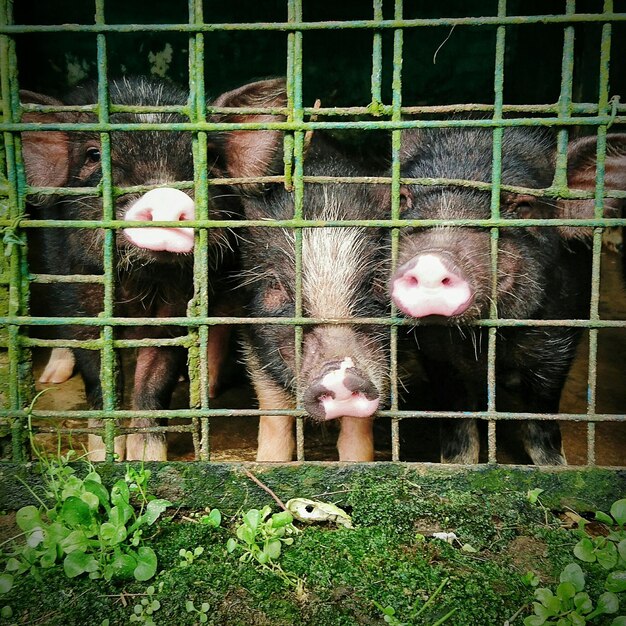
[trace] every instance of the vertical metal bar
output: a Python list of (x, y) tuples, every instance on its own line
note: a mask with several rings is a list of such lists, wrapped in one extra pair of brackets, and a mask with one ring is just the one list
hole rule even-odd
[[(397, 121), (401, 120), (402, 87), (403, 35), (403, 29), (395, 29), (394, 36), (392, 90), (392, 120)], [(400, 219), (400, 178), (401, 170), (400, 163), (401, 131), (396, 130), (392, 132), (392, 152), (391, 213), (392, 219)], [(392, 411), (398, 411), (398, 327), (391, 325), (390, 330), (390, 402)], [(391, 422), (392, 452), (392, 461), (400, 461), (400, 448), (399, 419), (394, 417)], [(392, 273), (397, 266), (400, 229), (394, 228), (391, 232), (391, 247)], [(403, 0), (395, 0), (394, 19), (401, 20), (403, 13)], [(391, 314), (395, 317), (397, 313), (396, 308), (393, 304)]]
[[(505, 45), (506, 27), (502, 25), (497, 27), (496, 38), (494, 89), (494, 121), (502, 122), (504, 78)], [(491, 213), (492, 219), (500, 219), (500, 204), (502, 161), (502, 140), (504, 131), (503, 127), (496, 127), (493, 132), (492, 174)], [(487, 381), (488, 412), (492, 414), (496, 412), (496, 370), (497, 348), (497, 328), (491, 327), (488, 334), (488, 358)], [(498, 315), (497, 304), (498, 280), (498, 257), (499, 227), (491, 228), (491, 293), (490, 318), (497, 319)], [(488, 422), (488, 462), (492, 464), (497, 463), (496, 421), (491, 418)], [(506, 17), (506, 0), (498, 0), (498, 17)]]
[[(114, 327), (110, 325), (103, 326), (101, 337), (103, 341), (101, 356), (101, 383), (103, 399), (103, 410), (112, 411), (117, 408), (117, 391), (116, 387), (117, 361), (112, 342), (114, 338)], [(115, 247), (115, 230), (107, 227), (104, 232), (103, 251), (104, 291), (103, 314), (107, 317), (114, 315), (116, 252)], [(111, 138), (109, 133), (104, 132), (100, 134), (101, 146), (102, 192), (103, 221), (109, 221), (115, 218), (111, 164)], [(97, 37), (98, 105), (98, 118), (100, 123), (109, 123), (109, 106), (107, 50), (106, 35), (100, 32)], [(116, 426), (113, 420), (105, 420), (104, 440), (106, 449), (106, 461), (112, 461), (114, 457), (114, 442)], [(96, 0), (95, 23), (102, 26), (105, 22), (104, 7), (104, 0)]]
[[(21, 343), (21, 326), (10, 324), (7, 329), (9, 370), (8, 399), (10, 410), (18, 412), (26, 403), (26, 399), (29, 394), (30, 369), (27, 365), (28, 357)], [(15, 41), (6, 35), (0, 35), (0, 86), (2, 98), (2, 116), (5, 121), (14, 122), (18, 119), (17, 74), (17, 60), (15, 48)], [(19, 143), (11, 133), (5, 132), (3, 136), (5, 148), (8, 186), (8, 217), (16, 222), (24, 213), (23, 171), (16, 148)], [(25, 276), (23, 257), (24, 253), (23, 246), (13, 244), (10, 250), (8, 261), (8, 271), (9, 277), (7, 311), (9, 317), (20, 315), (28, 309), (28, 286)], [(11, 427), (12, 437), (12, 456), (14, 461), (18, 462), (26, 460), (24, 419), (13, 419)], [(12, 23), (12, 3), (3, 0), (0, 4), (0, 24), (5, 25)]]
[[(379, 31), (374, 31), (373, 38), (372, 66), (371, 85), (371, 94), (372, 98), (370, 106), (371, 110), (376, 112), (382, 103), (382, 91), (381, 87), (382, 81), (382, 33)], [(383, 0), (373, 0), (374, 21), (382, 21), (383, 17)]]
[[(302, 31), (295, 31), (289, 34), (290, 64), (291, 74), (288, 78), (288, 86), (290, 94), (292, 117), (294, 122), (303, 122), (302, 93)], [(297, 129), (294, 133), (294, 167), (293, 178), (294, 200), (294, 219), (303, 219), (304, 187), (303, 179), (304, 143), (304, 131)], [(294, 233), (295, 249), (295, 317), (302, 317), (302, 228), (296, 228)], [(302, 354), (303, 327), (298, 325), (295, 329), (295, 359), (296, 381), (300, 381), (300, 373)], [(304, 422), (302, 417), (296, 417), (296, 457), (298, 461), (304, 461)], [(289, 0), (288, 11), (288, 21), (297, 22), (302, 20), (302, 7), (301, 0)], [(296, 389), (297, 407), (300, 408), (300, 390)]]
[[(206, 326), (190, 329), (190, 334), (194, 339), (189, 349), (190, 406), (209, 408), (209, 384), (208, 343), (210, 329)], [(209, 300), (208, 232), (206, 228), (196, 230), (194, 250), (194, 296), (189, 307), (190, 316), (208, 316)], [(190, 76), (190, 86), (193, 85), (191, 100), (191, 122), (206, 122), (206, 110), (204, 76), (204, 33), (197, 33), (190, 43), (189, 70)], [(194, 132), (194, 178), (196, 219), (203, 220), (208, 219), (208, 190), (207, 133), (203, 131)], [(200, 451), (196, 450), (196, 456), (203, 460), (210, 460), (210, 419), (205, 417), (200, 419), (201, 425)], [(203, 20), (203, 9), (202, 0), (190, 0), (189, 7), (190, 24), (201, 24)]]
[[(598, 116), (607, 115), (609, 107), (609, 73), (612, 27), (607, 21), (602, 27), (599, 75)], [(594, 217), (603, 218), (603, 202), (607, 125), (602, 125), (597, 128), (596, 175), (596, 181), (594, 207)], [(591, 293), (590, 320), (599, 321), (601, 257), (602, 238), (603, 228), (595, 228), (593, 237), (592, 278)], [(588, 402), (587, 407), (587, 413), (590, 417), (596, 413), (597, 387), (597, 369), (598, 329), (589, 329), (589, 338)], [(592, 466), (596, 464), (595, 445), (595, 439), (596, 429), (595, 422), (589, 421), (587, 425), (587, 464)], [(613, 0), (605, 0), (603, 9), (605, 13), (613, 11)]]

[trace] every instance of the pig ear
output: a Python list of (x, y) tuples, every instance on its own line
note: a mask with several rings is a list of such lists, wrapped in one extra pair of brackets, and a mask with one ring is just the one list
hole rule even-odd
[[(67, 133), (60, 131), (27, 131), (22, 133), (22, 149), (28, 184), (32, 186), (43, 186), (52, 187), (65, 186), (68, 180), (69, 162), (69, 141)], [(22, 103), (57, 106), (63, 106), (63, 103), (51, 97), (24, 90), (19, 92)], [(50, 123), (62, 121), (62, 115), (57, 113), (27, 112), (22, 115), (22, 122), (35, 123)], [(42, 205), (52, 200), (52, 196), (36, 197), (30, 196), (29, 201), (33, 204)]]
[[(282, 144), (283, 132), (267, 130), (265, 131), (231, 131), (225, 133), (224, 146), (226, 168), (230, 176), (238, 178), (268, 175), (276, 167), (277, 155)], [(213, 107), (283, 108), (287, 106), (286, 81), (281, 78), (250, 83), (232, 91), (222, 94), (213, 102)], [(281, 122), (286, 118), (282, 115), (232, 113), (219, 115), (219, 121), (238, 123), (245, 122)]]
[[(573, 190), (594, 191), (596, 183), (596, 154), (597, 144), (596, 137), (587, 137), (574, 141), (570, 146), (568, 152), (568, 187)], [(606, 190), (626, 190), (626, 134), (608, 134), (606, 140), (606, 151), (604, 185)], [(560, 217), (578, 219), (593, 218), (594, 212), (594, 199), (581, 199), (579, 200), (559, 200)], [(604, 217), (620, 217), (626, 205), (626, 200), (617, 198), (605, 198), (604, 205)], [(584, 227), (560, 227), (559, 231), (564, 238), (589, 239), (592, 235), (592, 229)]]

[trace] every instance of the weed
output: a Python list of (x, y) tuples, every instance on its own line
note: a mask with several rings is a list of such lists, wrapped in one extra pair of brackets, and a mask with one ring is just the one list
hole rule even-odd
[(179, 551), (179, 556), (182, 557), (180, 563), (179, 562), (180, 567), (188, 567), (193, 563), (196, 558), (203, 554), (204, 550), (203, 546), (197, 546), (193, 551), (182, 548)]
[[(157, 520), (170, 503), (166, 500), (150, 498), (145, 488), (150, 475), (149, 470), (128, 468), (124, 480), (119, 480), (108, 490), (90, 462), (86, 461), (87, 474), (81, 479), (70, 464), (74, 459), (75, 452), (70, 450), (67, 454), (49, 458), (39, 455), (45, 485), (44, 500), (26, 485), (41, 506), (30, 505), (17, 510), (16, 522), (22, 533), (1, 545), (6, 569), (0, 577), (0, 592), (6, 593), (12, 587), (15, 577), (29, 572), (37, 577), (39, 570), (51, 568), (62, 561), (64, 572), (69, 579), (88, 573), (89, 578), (150, 580), (156, 572), (157, 560), (154, 550), (143, 544), (143, 532)], [(17, 542), (23, 537), (24, 543)]]
[(284, 571), (282, 567), (278, 562), (283, 545), (289, 545), (293, 544), (293, 538), (289, 536), (299, 531), (293, 526), (293, 515), (288, 511), (284, 511), (271, 515), (271, 510), (269, 506), (265, 506), (262, 510), (251, 509), (242, 516), (242, 523), (237, 527), (236, 532), (237, 539), (229, 538), (226, 547), (229, 553), (241, 551), (240, 562), (254, 562), (262, 568), (273, 572), (281, 578), (286, 584), (295, 587), (297, 591), (302, 591), (304, 580), (292, 574)]
[[(149, 586), (146, 590), (146, 597), (142, 598), (139, 604), (134, 605), (133, 609), (133, 613), (130, 617), (130, 622), (143, 624), (146, 626), (156, 626), (156, 623), (153, 618), (154, 613), (160, 609), (161, 605), (159, 600), (153, 597), (155, 594), (155, 590), (154, 586)], [(159, 592), (161, 592), (163, 587), (163, 583), (159, 583)]]
[(211, 606), (207, 603), (202, 603), (199, 609), (195, 607), (194, 603), (195, 602), (188, 600), (185, 605), (187, 613), (196, 613), (198, 617), (199, 623), (206, 623), (208, 620), (208, 612)]
[[(583, 562), (596, 563), (609, 572), (604, 585), (606, 591), (594, 600), (585, 589), (585, 574), (578, 563), (570, 563), (562, 571), (559, 578), (560, 582), (555, 591), (545, 587), (540, 587), (535, 590), (534, 614), (524, 618), (524, 626), (541, 626), (545, 625), (568, 626), (583, 626), (603, 615), (612, 615), (619, 611), (620, 602), (617, 594), (626, 591), (626, 498), (613, 503), (609, 515), (603, 512), (596, 512), (596, 519), (611, 528), (608, 536), (589, 538), (584, 531), (586, 521), (581, 519), (578, 532), (582, 537), (574, 548), (574, 555)], [(626, 616), (622, 615), (613, 619), (610, 626), (626, 626)], [(526, 584), (533, 584), (537, 580), (528, 573), (523, 579)]]

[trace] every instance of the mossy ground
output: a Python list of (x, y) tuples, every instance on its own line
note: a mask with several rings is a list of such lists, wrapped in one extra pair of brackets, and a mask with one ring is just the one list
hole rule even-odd
[[(526, 491), (504, 474), (500, 476), (473, 474), (461, 479), (437, 480), (425, 474), (420, 481), (406, 472), (381, 479), (371, 472), (353, 475), (345, 491), (319, 499), (338, 501), (351, 512), (355, 529), (299, 525), (302, 531), (292, 545), (284, 548), (280, 561), (283, 569), (304, 579), (303, 593), (297, 593), (272, 572), (264, 571), (226, 552), (225, 546), (237, 523), (237, 510), (274, 502), (262, 491), (253, 503), (222, 499), (223, 522), (217, 530), (189, 520), (190, 510), (173, 508), (154, 527), (150, 543), (159, 558), (159, 574), (148, 583), (67, 579), (60, 568), (42, 571), (40, 576), (23, 576), (0, 604), (10, 606), (14, 615), (0, 624), (76, 625), (129, 624), (135, 605), (140, 604), (148, 586), (153, 584), (160, 607), (152, 616), (156, 624), (181, 626), (200, 623), (198, 613), (187, 613), (186, 602), (208, 603), (208, 625), (335, 625), (384, 624), (383, 615), (374, 603), (393, 607), (400, 622), (430, 626), (454, 608), (456, 612), (444, 623), (449, 626), (478, 626), (521, 625), (533, 599), (533, 591), (520, 578), (531, 569), (539, 576), (542, 585), (552, 585), (565, 564), (574, 560), (572, 549), (577, 539), (556, 510), (547, 510), (548, 496), (539, 504), (530, 504)], [(600, 591), (602, 571), (582, 563), (590, 590)], [(201, 545), (205, 550), (189, 567), (181, 567), (180, 548), (192, 549)], [(416, 618), (416, 612), (446, 578), (447, 584), (426, 611)], [(431, 537), (437, 531), (454, 532), (459, 538), (452, 545)], [(282, 483), (280, 471), (264, 476), (275, 485)], [(252, 485), (245, 477), (239, 477), (243, 493)], [(320, 492), (300, 493), (308, 497)]]

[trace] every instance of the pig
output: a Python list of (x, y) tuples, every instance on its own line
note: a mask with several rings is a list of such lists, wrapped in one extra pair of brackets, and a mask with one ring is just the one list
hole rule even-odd
[[(487, 410), (487, 328), (471, 326), (472, 321), (488, 318), (492, 299), (490, 231), (484, 228), (448, 227), (400, 229), (398, 266), (390, 281), (390, 297), (401, 314), (417, 321), (411, 332), (434, 393), (427, 410)], [(583, 227), (530, 227), (500, 228), (498, 239), (496, 305), (499, 318), (554, 320), (590, 317), (591, 229)], [(496, 409), (541, 413), (557, 413), (562, 389), (582, 331), (574, 327), (499, 327), (496, 342)], [(541, 190), (551, 185), (555, 172), (555, 142), (548, 131), (507, 127), (502, 136), (502, 184), (532, 189), (530, 193), (501, 192), (499, 210), (502, 218), (593, 218), (593, 201), (545, 198)], [(403, 132), (401, 152), (402, 177), (410, 178), (432, 177), (490, 182), (492, 174), (493, 132), (485, 128), (414, 130)], [(444, 184), (435, 186), (406, 185), (401, 188), (401, 215), (408, 219), (485, 219), (490, 217), (491, 192)], [(528, 420), (520, 423), (523, 447), (534, 464), (565, 465), (559, 424), (552, 421)], [(479, 456), (478, 424), (472, 419), (444, 420), (441, 436), (441, 460), (450, 463), (477, 463)], [(568, 151), (568, 184), (571, 189), (594, 190), (596, 138), (573, 140)], [(626, 189), (626, 135), (607, 136), (606, 188)], [(624, 200), (607, 198), (605, 216), (616, 217)]]
[[(110, 134), (112, 183), (117, 188), (139, 185), (155, 185), (147, 192), (115, 195), (114, 219), (146, 222), (160, 220), (181, 222), (180, 228), (121, 228), (114, 232), (115, 267), (114, 315), (122, 317), (148, 317), (161, 318), (185, 316), (187, 305), (194, 293), (193, 274), (194, 229), (185, 227), (183, 222), (195, 219), (194, 189), (175, 189), (173, 183), (194, 180), (191, 131), (114, 131)], [(22, 142), (27, 181), (32, 186), (65, 187), (96, 187), (102, 179), (100, 134), (88, 131), (73, 132), (60, 130), (45, 132), (23, 132)], [(133, 410), (167, 409), (173, 390), (186, 364), (186, 351), (181, 346), (139, 347), (134, 373)], [(50, 229), (43, 230), (48, 274), (103, 274), (104, 229)], [(164, 81), (141, 77), (116, 79), (108, 83), (111, 102), (117, 105), (178, 106), (187, 104), (189, 94)], [(32, 195), (28, 201), (39, 207), (46, 219), (103, 219), (102, 199), (97, 196)], [(103, 287), (98, 283), (65, 284), (61, 296), (47, 303), (55, 316), (97, 316), (103, 309)], [(231, 232), (211, 227), (208, 231), (209, 291), (215, 301), (223, 289), (223, 276), (232, 263), (234, 245)], [(281, 79), (251, 83), (217, 97), (214, 106), (270, 106), (286, 90)], [(225, 177), (230, 161), (248, 160), (251, 155), (237, 145), (243, 133), (211, 133), (208, 137), (209, 176)], [(115, 451), (118, 458), (156, 460), (165, 460), (167, 453), (164, 433), (148, 433), (116, 438)], [(72, 354), (82, 378), (91, 408), (103, 408), (99, 351), (73, 348)], [(238, 217), (241, 208), (231, 187), (213, 185), (209, 187), (209, 217), (214, 219)], [(58, 106), (97, 103), (96, 84), (90, 83), (77, 88), (61, 101), (34, 92), (22, 92), (22, 102)], [(185, 333), (185, 328), (170, 326), (117, 327), (116, 337), (141, 339), (175, 337)], [(118, 113), (110, 114), (110, 123), (172, 123), (189, 121), (185, 116), (174, 113)], [(208, 352), (213, 378), (208, 381), (209, 391), (215, 393), (217, 371), (224, 356), (225, 328), (211, 328)], [(27, 112), (23, 119), (28, 122), (96, 122), (94, 114), (79, 112)], [(99, 328), (73, 325), (61, 330), (66, 339), (96, 339), (99, 335)], [(104, 459), (103, 440), (91, 434), (89, 442), (91, 460)], [(154, 420), (132, 419), (130, 427), (154, 426)], [(117, 403), (122, 401), (121, 367), (117, 367)], [(236, 121), (264, 119), (261, 115), (239, 116)], [(67, 367), (72, 357), (63, 355)]]
[[(248, 327), (245, 339), (245, 359), (262, 413), (259, 426), (257, 460), (265, 462), (284, 462), (292, 460), (295, 447), (293, 417), (272, 415), (272, 409), (294, 409), (299, 403), (313, 421), (320, 423), (339, 422), (338, 452), (340, 461), (369, 461), (374, 459), (373, 416), (385, 404), (388, 391), (389, 352), (387, 328), (374, 325), (327, 324), (322, 321), (303, 327), (299, 372), (296, 363), (295, 330), (292, 325), (263, 324)], [(386, 316), (389, 306), (385, 291), (388, 274), (389, 255), (384, 229), (364, 227), (302, 228), (302, 310), (305, 317), (345, 319)], [(242, 261), (241, 284), (246, 296), (248, 314), (255, 317), (293, 317), (296, 313), (295, 231), (287, 228), (254, 226), (244, 229), (240, 246)], [(384, 204), (373, 185), (343, 184), (306, 184), (304, 192), (303, 218), (319, 220), (374, 219), (385, 216)], [(304, 171), (307, 176), (363, 176), (367, 168), (344, 154), (337, 146), (316, 132), (305, 156)], [(280, 220), (293, 218), (295, 196), (280, 183), (243, 197), (245, 218), (251, 220)]]

